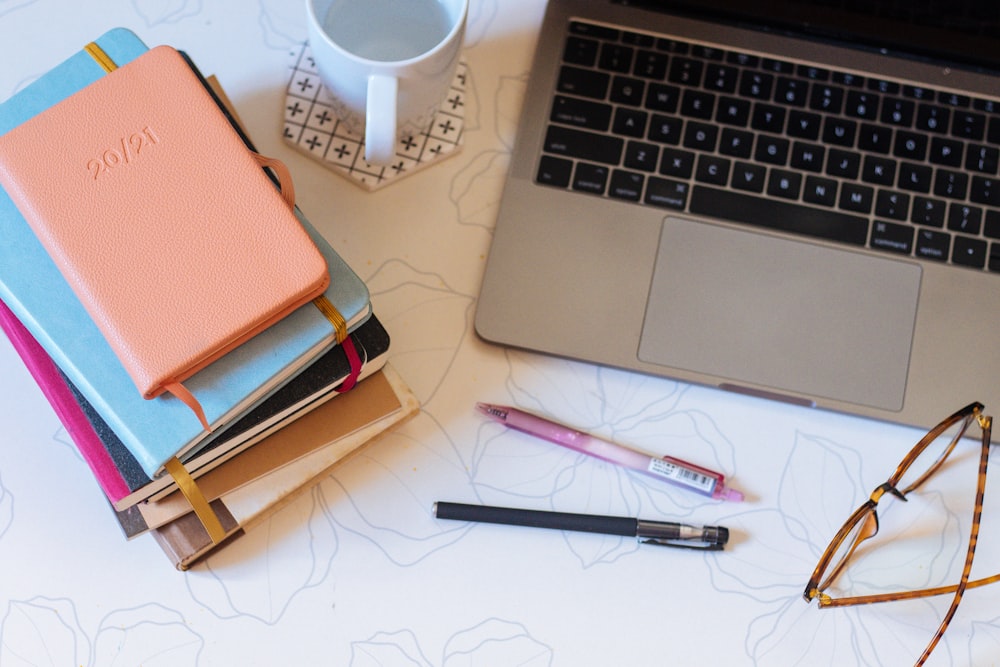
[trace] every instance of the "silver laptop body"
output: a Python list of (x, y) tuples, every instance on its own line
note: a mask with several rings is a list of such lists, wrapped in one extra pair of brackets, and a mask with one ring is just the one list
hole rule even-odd
[[(476, 331), (487, 341), (792, 402), (928, 428), (972, 400), (1000, 410), (1000, 351), (996, 343), (1000, 300), (1000, 194), (991, 129), (1000, 83), (984, 63), (950, 63), (901, 53), (902, 44), (845, 44), (841, 34), (797, 35), (794, 16), (766, 26), (751, 16), (713, 20), (704, 2), (702, 13), (632, 6), (606, 1), (550, 0), (542, 27), (476, 314)], [(752, 147), (737, 146), (780, 105), (785, 129), (754, 134)], [(940, 178), (976, 191), (975, 200), (961, 199), (936, 179)], [(698, 55), (700, 83), (685, 81), (681, 67)], [(966, 41), (993, 45), (975, 50), (983, 59), (1000, 52), (990, 36)], [(832, 114), (822, 108), (825, 89), (842, 91)], [(969, 133), (960, 161), (950, 154), (960, 146), (951, 130)], [(593, 79), (607, 81), (608, 99), (589, 89)], [(917, 124), (938, 130), (925, 140), (915, 137)], [(760, 96), (737, 104), (743, 85)], [(625, 133), (604, 141), (604, 124)], [(854, 126), (855, 137), (838, 136), (837, 131)], [(897, 162), (894, 174), (885, 175), (886, 160)], [(763, 94), (751, 82), (771, 83)], [(946, 240), (953, 230), (970, 238)]]

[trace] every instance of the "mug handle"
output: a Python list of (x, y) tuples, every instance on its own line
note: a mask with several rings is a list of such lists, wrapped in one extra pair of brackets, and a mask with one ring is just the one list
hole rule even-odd
[(398, 82), (396, 77), (379, 74), (374, 74), (368, 77), (366, 109), (365, 146), (365, 158), (369, 163), (384, 165), (391, 163), (395, 155)]

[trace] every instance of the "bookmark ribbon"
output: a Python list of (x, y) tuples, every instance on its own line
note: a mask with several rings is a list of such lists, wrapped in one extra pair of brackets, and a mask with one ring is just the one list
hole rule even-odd
[(165, 463), (165, 468), (177, 484), (178, 488), (188, 501), (196, 515), (206, 530), (213, 544), (218, 544), (225, 538), (226, 532), (201, 490), (189, 473), (177, 457), (173, 457)]

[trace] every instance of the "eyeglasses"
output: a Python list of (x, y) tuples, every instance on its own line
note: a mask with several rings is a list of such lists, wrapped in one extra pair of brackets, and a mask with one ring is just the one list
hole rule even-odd
[[(992, 417), (982, 414), (983, 405), (976, 401), (950, 416), (925, 435), (904, 458), (891, 477), (872, 492), (870, 498), (851, 515), (834, 537), (822, 555), (804, 591), (804, 597), (807, 602), (817, 599), (820, 608), (838, 607), (952, 594), (951, 604), (933, 637), (916, 663), (922, 666), (943, 635), (955, 613), (965, 591), (1000, 580), (1000, 574), (970, 582), (970, 575), (980, 527), (991, 436)], [(833, 597), (825, 591), (845, 572), (849, 562), (862, 544), (877, 535), (879, 529), (878, 504), (885, 494), (906, 501), (906, 497), (940, 469), (973, 424), (978, 424), (982, 432), (978, 477), (973, 517), (962, 575), (958, 584), (917, 590), (846, 597)]]

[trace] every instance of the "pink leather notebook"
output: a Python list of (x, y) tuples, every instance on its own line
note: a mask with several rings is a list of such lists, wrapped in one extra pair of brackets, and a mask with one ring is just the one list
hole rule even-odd
[(180, 396), (184, 379), (323, 292), (330, 280), (325, 261), (294, 215), (289, 202), (265, 174), (256, 155), (249, 152), (180, 54), (166, 45), (150, 51), (0, 137), (0, 181), (147, 399), (168, 390)]

